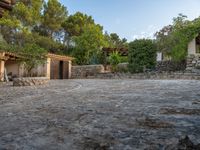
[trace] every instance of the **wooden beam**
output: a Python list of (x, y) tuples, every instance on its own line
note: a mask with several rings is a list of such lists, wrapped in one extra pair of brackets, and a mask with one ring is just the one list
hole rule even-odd
[(49, 58), (62, 61), (70, 61), (74, 59), (73, 57), (61, 55), (58, 55), (50, 53), (46, 56)]
[(12, 5), (4, 2), (0, 1), (0, 7), (8, 10), (12, 10)]

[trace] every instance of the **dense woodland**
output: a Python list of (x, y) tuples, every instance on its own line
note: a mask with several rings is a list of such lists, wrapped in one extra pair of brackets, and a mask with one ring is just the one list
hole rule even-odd
[[(67, 8), (57, 0), (50, 0), (46, 1), (42, 0), (18, 0), (12, 11), (4, 12), (3, 16), (0, 20), (0, 29), (3, 39), (0, 43), (0, 49), (3, 50), (13, 51), (16, 53), (22, 53), (32, 57), (32, 60), (37, 59), (48, 52), (67, 55), (70, 55), (76, 58), (75, 63), (80, 65), (91, 64), (98, 64), (103, 62), (105, 58), (103, 58), (102, 49), (103, 47), (116, 48), (129, 47), (130, 54), (129, 59), (130, 63), (137, 63), (131, 66), (145, 65), (145, 61), (150, 61), (146, 56), (151, 55), (153, 60), (151, 64), (155, 66), (155, 53), (160, 50), (164, 55), (169, 57), (176, 61), (180, 61), (185, 59), (187, 54), (187, 43), (200, 33), (200, 17), (192, 21), (187, 20), (187, 17), (181, 14), (177, 17), (173, 19), (173, 23), (163, 28), (155, 34), (155, 39), (151, 40), (139, 39), (133, 42), (128, 43), (125, 38), (121, 38), (115, 33), (104, 32), (103, 27), (99, 23), (98, 25), (92, 17), (77, 11), (75, 14), (69, 14)], [(110, 58), (118, 59), (118, 54), (114, 53)], [(136, 54), (141, 52), (141, 54), (135, 55), (133, 51), (137, 51)], [(134, 62), (134, 60), (135, 59), (130, 57), (139, 57)], [(119, 60), (111, 61), (112, 62), (120, 62)], [(137, 61), (143, 60), (143, 63)], [(140, 47), (144, 44), (144, 48)], [(142, 51), (138, 51), (138, 49), (142, 49)], [(147, 48), (152, 47), (149, 49), (144, 49)], [(34, 61), (29, 63), (35, 63)]]

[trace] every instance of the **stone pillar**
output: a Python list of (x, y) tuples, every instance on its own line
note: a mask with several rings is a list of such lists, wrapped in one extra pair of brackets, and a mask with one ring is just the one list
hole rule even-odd
[(19, 67), (19, 77), (24, 77), (25, 75), (25, 69), (24, 64), (20, 62)]
[(72, 61), (69, 61), (67, 62), (68, 66), (68, 79), (71, 79), (72, 75)]
[(51, 58), (47, 58), (46, 71), (46, 77), (50, 79), (51, 69)]
[(188, 55), (195, 55), (196, 53), (196, 38), (194, 38), (188, 45)]
[(5, 61), (0, 60), (0, 81), (4, 81), (4, 75), (5, 65)]

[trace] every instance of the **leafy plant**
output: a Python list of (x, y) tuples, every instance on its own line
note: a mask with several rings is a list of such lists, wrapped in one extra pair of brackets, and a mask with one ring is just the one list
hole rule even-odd
[(102, 53), (101, 49), (106, 43), (103, 33), (103, 28), (100, 26), (95, 24), (91, 25), (93, 24), (86, 26), (83, 29), (83, 33), (79, 36), (75, 36), (73, 39), (75, 43), (75, 47), (71, 54), (75, 57), (76, 57), (76, 63), (80, 65), (84, 65), (91, 64), (91, 62), (95, 62), (92, 60), (99, 58), (101, 58), (100, 57)]
[(126, 56), (121, 56), (120, 59), (120, 63), (127, 63), (128, 61), (128, 57)]
[(24, 58), (22, 59), (24, 63), (25, 68), (28, 74), (26, 75), (31, 76), (31, 70), (39, 65), (44, 64), (45, 62), (45, 60), (47, 52), (46, 50), (42, 48), (35, 44), (26, 44), (22, 50), (21, 56)]
[(163, 52), (164, 55), (170, 57), (175, 61), (179, 61), (179, 62), (186, 59), (187, 53), (188, 44), (190, 41), (198, 36), (200, 32), (200, 17), (192, 21), (187, 20), (187, 16), (185, 16), (181, 14), (179, 14), (179, 16), (173, 19), (173, 24), (165, 27), (155, 34), (156, 36), (156, 43), (159, 51)]
[(108, 59), (109, 59), (109, 63), (110, 63), (112, 67), (112, 71), (115, 72), (117, 71), (117, 66), (120, 62), (120, 58), (121, 59), (119, 54), (116, 50), (116, 52), (114, 52), (110, 55)]
[(139, 40), (136, 40), (130, 43), (129, 46), (129, 68), (130, 72), (135, 73), (143, 72), (144, 68), (149, 69), (153, 68), (156, 64), (156, 47), (155, 43), (151, 40), (147, 39), (143, 39)]

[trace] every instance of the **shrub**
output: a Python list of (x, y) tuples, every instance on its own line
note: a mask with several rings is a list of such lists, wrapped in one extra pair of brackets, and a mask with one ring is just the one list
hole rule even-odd
[(129, 54), (128, 58), (129, 62), (129, 71), (133, 73), (137, 73), (145, 71), (144, 70), (144, 68), (149, 69), (151, 69), (155, 67), (156, 63), (156, 47), (155, 43), (151, 40), (149, 39), (142, 39), (140, 40), (136, 40), (130, 43), (129, 44)]
[(24, 59), (21, 60), (24, 62), (24, 66), (28, 74), (27, 75), (27, 76), (31, 76), (31, 70), (39, 65), (44, 64), (45, 62), (45, 60), (47, 52), (46, 50), (42, 48), (35, 44), (26, 44), (21, 51), (22, 52), (22, 56), (24, 56)]
[(112, 67), (112, 71), (115, 72), (117, 71), (117, 66), (120, 62), (121, 57), (120, 56), (118, 52), (113, 52), (109, 57), (109, 63), (110, 63)]
[(121, 56), (120, 59), (120, 63), (127, 63), (128, 61), (128, 57), (126, 56)]

